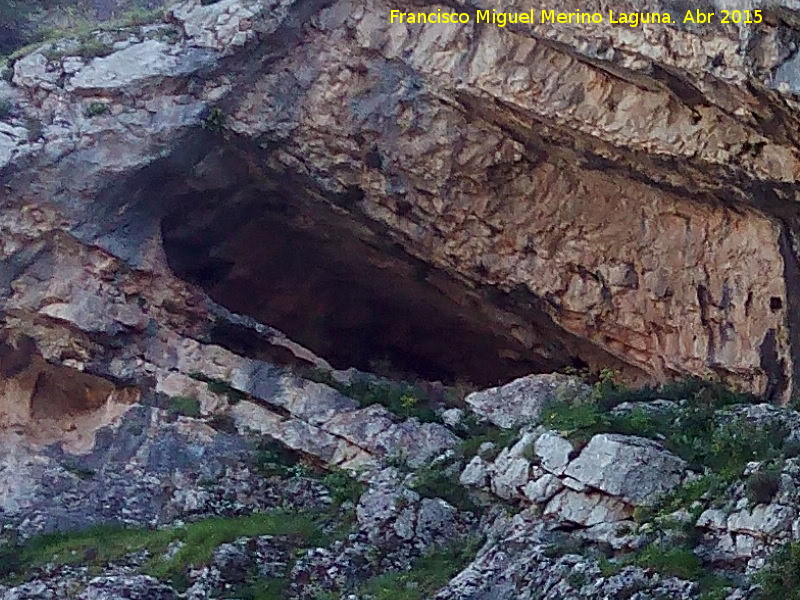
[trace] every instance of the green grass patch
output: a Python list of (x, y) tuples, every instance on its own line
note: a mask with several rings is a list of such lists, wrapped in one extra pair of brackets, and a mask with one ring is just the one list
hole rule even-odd
[(196, 418), (201, 415), (201, 408), (200, 403), (195, 397), (181, 396), (174, 396), (169, 398), (167, 408), (170, 412), (179, 415)]
[(185, 543), (169, 561), (156, 557), (148, 569), (150, 574), (161, 579), (169, 579), (181, 574), (189, 567), (194, 567), (208, 563), (215, 548), (221, 544), (231, 542), (240, 537), (253, 537), (263, 535), (273, 535), (288, 536), (294, 539), (299, 547), (324, 546), (330, 542), (329, 538), (322, 533), (317, 520), (308, 516), (289, 513), (272, 513), (270, 514), (255, 514), (233, 518), (214, 518), (188, 524), (181, 531), (181, 540)]
[[(321, 515), (275, 512), (227, 518), (223, 517), (213, 518), (186, 524), (182, 527), (166, 529), (137, 529), (115, 526), (98, 526), (75, 532), (45, 535), (33, 538), (21, 547), (9, 548), (0, 554), (0, 567), (3, 575), (17, 574), (22, 575), (31, 569), (49, 564), (60, 565), (82, 565), (97, 567), (119, 560), (129, 554), (146, 550), (153, 556), (145, 570), (150, 574), (165, 580), (179, 577), (190, 566), (199, 566), (209, 561), (215, 548), (221, 544), (231, 542), (240, 537), (253, 537), (263, 535), (289, 536), (300, 547), (325, 546), (331, 541), (320, 529)], [(180, 540), (185, 544), (168, 560), (162, 557), (170, 544)]]
[(402, 572), (388, 573), (369, 580), (359, 591), (359, 597), (368, 597), (374, 600), (419, 600), (430, 598), (469, 563), (475, 556), (481, 544), (481, 539), (470, 539), (447, 549), (432, 552), (423, 556), (414, 562), (410, 570)]
[(664, 548), (657, 544), (653, 544), (644, 549), (634, 558), (633, 563), (638, 566), (652, 569), (662, 574), (669, 575), (689, 580), (698, 580), (703, 574), (702, 564), (698, 557), (689, 548), (675, 547)]
[(310, 380), (328, 385), (343, 394), (355, 400), (360, 406), (365, 407), (377, 404), (384, 406), (393, 413), (403, 418), (415, 417), (424, 422), (435, 422), (439, 420), (429, 401), (428, 395), (422, 387), (413, 383), (376, 380), (365, 376), (346, 384), (336, 381), (329, 372), (321, 369), (312, 369), (307, 372), (302, 372), (301, 376)]
[(761, 590), (755, 595), (755, 600), (800, 600), (800, 543), (786, 543), (773, 554), (764, 569), (756, 575), (756, 580), (761, 586)]

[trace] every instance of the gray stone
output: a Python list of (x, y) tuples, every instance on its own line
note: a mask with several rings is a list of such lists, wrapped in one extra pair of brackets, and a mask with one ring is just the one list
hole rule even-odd
[(526, 498), (535, 503), (543, 503), (548, 501), (559, 491), (565, 486), (558, 477), (548, 473), (534, 481), (529, 481), (525, 486), (523, 492)]
[(686, 463), (663, 448), (660, 444), (644, 438), (614, 434), (598, 434), (593, 437), (577, 458), (572, 461), (563, 473), (589, 486), (620, 498), (629, 503), (639, 505), (653, 504), (659, 495), (670, 490), (679, 485), (686, 471)]
[(457, 408), (451, 408), (442, 412), (441, 417), (443, 423), (448, 426), (452, 428), (457, 428), (463, 418), (465, 414), (464, 410)]
[(78, 595), (78, 600), (117, 600), (124, 598), (131, 600), (170, 600), (177, 599), (178, 595), (174, 589), (149, 576), (136, 575), (116, 576), (98, 577), (92, 580), (83, 592)]
[(521, 378), (502, 386), (473, 393), (467, 396), (466, 401), (475, 412), (487, 418), (500, 427), (509, 428), (520, 425), (539, 423), (543, 407), (557, 398), (559, 394), (573, 396), (586, 392), (586, 386), (575, 378), (557, 374), (533, 375)]
[(482, 488), (487, 485), (487, 463), (479, 456), (475, 456), (465, 467), (460, 476), (459, 480), (462, 485), (469, 487)]
[(537, 438), (534, 445), (534, 453), (540, 460), (540, 466), (546, 470), (557, 475), (562, 475), (570, 460), (570, 455), (574, 450), (572, 444), (567, 440), (554, 432), (546, 432)]
[(612, 523), (630, 518), (633, 509), (623, 503), (608, 496), (596, 492), (590, 493), (580, 493), (566, 488), (553, 497), (544, 509), (544, 514), (556, 517), (561, 520), (585, 526), (591, 526), (603, 523)]
[(519, 457), (511, 457), (507, 448), (498, 456), (493, 465), (493, 471), (491, 477), (491, 491), (501, 498), (507, 499), (518, 498), (521, 494), (521, 490), (529, 480), (530, 464), (525, 458)]

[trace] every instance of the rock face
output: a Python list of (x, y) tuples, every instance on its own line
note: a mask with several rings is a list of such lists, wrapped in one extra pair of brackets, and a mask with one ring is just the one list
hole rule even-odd
[[(400, 571), (412, 590), (420, 561), (442, 561), (447, 578), (425, 593), (439, 599), (700, 598), (699, 565), (732, 573), (731, 600), (752, 597), (752, 576), (784, 542), (800, 542), (798, 441), (800, 414), (766, 404), (705, 412), (707, 429), (688, 418), (698, 397), (625, 404), (598, 417), (594, 390), (557, 368), (615, 369), (631, 381), (714, 375), (771, 401), (786, 401), (800, 386), (798, 175), (800, 171), (799, 5), (767, 5), (759, 26), (531, 27), (390, 25), (386, 16), (403, 3), (380, 0), (186, 0), (172, 3), (161, 19), (51, 41), (14, 56), (0, 82), (0, 598), (216, 598), (259, 594), (259, 584), (293, 599), (364, 596), (378, 574)], [(111, 524), (133, 527), (150, 542), (132, 546), (71, 539), (79, 547), (40, 559), (16, 546), (44, 534)], [(744, 461), (726, 470), (706, 456), (697, 428)], [(563, 399), (563, 409), (588, 409), (558, 432), (545, 409)], [(674, 1), (622, 2), (614, 10), (682, 11)], [(695, 437), (669, 444), (683, 423), (691, 423)], [(192, 534), (213, 529), (196, 557)], [(483, 0), (463, 0), (462, 10), (490, 9)], [(683, 569), (665, 568), (658, 552), (680, 561)], [(562, 10), (601, 8), (569, 1)], [(392, 382), (387, 375), (417, 380), (414, 386)]]
[[(77, 41), (62, 41), (20, 57), (0, 92), (12, 104), (0, 123), (5, 281), (15, 282), (7, 301), (21, 321), (36, 315), (54, 325), (77, 320), (78, 313), (109, 315), (102, 329), (119, 331), (178, 321), (193, 330), (213, 331), (219, 341), (243, 343), (224, 322), (213, 328), (203, 301), (165, 306), (124, 304), (145, 279), (154, 291), (172, 287), (172, 272), (199, 285), (224, 306), (276, 327), (341, 366), (366, 366), (370, 356), (384, 356), (404, 369), (487, 383), (575, 363), (620, 369), (633, 379), (715, 374), (779, 400), (790, 395), (800, 331), (793, 322), (796, 275), (794, 185), (798, 164), (793, 43), (793, 6), (766, 9), (760, 26), (530, 27), (389, 25), (385, 1), (225, 0), (207, 5), (187, 0), (169, 9), (165, 23), (99, 33), (105, 51), (90, 53)], [(82, 272), (45, 299), (25, 291), (24, 277), (53, 266)], [(21, 330), (44, 346), (33, 327), (6, 320), (6, 328)], [(91, 260), (104, 264), (106, 280), (84, 267)], [(138, 282), (122, 283), (129, 267), (136, 268)], [(653, 0), (648, 9), (681, 12)], [(291, 307), (299, 304), (309, 313), (301, 319)], [(301, 239), (294, 254), (280, 251)], [(63, 361), (52, 349), (46, 359)]]

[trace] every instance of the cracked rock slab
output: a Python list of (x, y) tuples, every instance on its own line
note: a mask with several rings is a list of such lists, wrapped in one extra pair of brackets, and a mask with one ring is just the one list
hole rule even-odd
[(669, 491), (681, 483), (686, 471), (686, 462), (666, 450), (659, 444), (645, 438), (615, 434), (598, 434), (593, 437), (577, 458), (570, 463), (564, 474), (586, 485), (620, 498), (626, 502), (637, 505), (652, 505), (659, 495)]

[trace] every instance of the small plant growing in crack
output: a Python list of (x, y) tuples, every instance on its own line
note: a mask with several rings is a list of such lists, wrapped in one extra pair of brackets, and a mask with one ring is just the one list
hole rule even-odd
[(195, 397), (181, 396), (174, 396), (169, 399), (168, 408), (169, 411), (175, 414), (195, 418), (199, 417), (201, 414), (201, 408), (200, 403)]
[(87, 107), (85, 111), (85, 115), (87, 118), (91, 118), (105, 114), (110, 110), (109, 106), (106, 102), (92, 101)]
[(225, 113), (218, 107), (214, 107), (207, 114), (203, 122), (203, 127), (208, 130), (214, 132), (220, 132), (224, 129), (226, 118)]
[(14, 105), (12, 101), (8, 99), (0, 99), (0, 120), (6, 119), (12, 115), (14, 110)]

